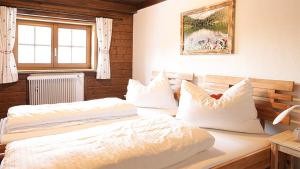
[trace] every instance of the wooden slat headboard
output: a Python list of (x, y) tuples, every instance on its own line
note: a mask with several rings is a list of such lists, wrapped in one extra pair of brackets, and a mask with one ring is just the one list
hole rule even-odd
[[(253, 88), (253, 95), (256, 105), (258, 112), (258, 117), (263, 120), (273, 121), (276, 116), (282, 111), (288, 108), (292, 103), (293, 98), (292, 94), (288, 94), (288, 92), (292, 92), (294, 89), (294, 82), (292, 81), (269, 80), (263, 79), (258, 79), (250, 78)], [(207, 75), (204, 79), (204, 87), (207, 89), (218, 92), (222, 92), (244, 79), (245, 78), (237, 77), (224, 76), (214, 75)], [(290, 124), (290, 118), (288, 115), (282, 122), (282, 124)]]
[[(174, 92), (175, 92), (180, 88), (182, 80), (192, 81), (194, 77), (193, 73), (180, 73), (170, 72), (166, 72), (166, 74), (169, 80), (170, 85)], [(155, 78), (160, 72), (158, 71), (154, 71), (153, 70), (151, 79)]]
[[(263, 121), (273, 121), (278, 114), (282, 111), (293, 105), (293, 97), (292, 93), (294, 89), (294, 81), (271, 80), (263, 79), (250, 78), (253, 88), (253, 95), (258, 113), (258, 117)], [(201, 85), (206, 89), (216, 93), (220, 92), (222, 93), (232, 86), (246, 78), (238, 77), (227, 76), (213, 75), (206, 75), (203, 80)], [(172, 88), (174, 92), (178, 92), (182, 81), (183, 80), (193, 81), (195, 76), (191, 73), (181, 73), (167, 72), (168, 77)], [(290, 124), (290, 116), (288, 116), (280, 123), (285, 124)], [(160, 72), (156, 71), (152, 71), (152, 78), (156, 76)], [(179, 93), (174, 96), (179, 97)]]
[[(194, 77), (193, 73), (180, 73), (170, 72), (166, 72), (166, 74), (169, 80), (169, 82), (174, 93), (174, 96), (177, 101), (179, 101), (180, 95), (180, 88), (182, 80), (192, 81), (194, 78)], [(151, 79), (155, 78), (160, 72), (158, 71), (153, 71), (152, 74)]]

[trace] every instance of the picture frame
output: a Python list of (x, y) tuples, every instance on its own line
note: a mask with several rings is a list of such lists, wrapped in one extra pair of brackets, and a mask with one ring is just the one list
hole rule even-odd
[(228, 0), (221, 3), (208, 6), (181, 13), (181, 45), (180, 47), (181, 51), (181, 55), (188, 55), (211, 54), (232, 54), (234, 49), (234, 31), (235, 5), (234, 0)]

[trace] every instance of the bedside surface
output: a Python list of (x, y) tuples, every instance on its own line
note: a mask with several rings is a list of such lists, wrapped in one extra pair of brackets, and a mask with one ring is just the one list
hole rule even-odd
[(295, 150), (300, 151), (300, 141), (296, 139), (296, 138), (293, 134), (293, 132), (288, 130), (288, 131), (283, 132), (279, 134), (272, 136), (270, 139), (271, 142), (277, 144), (281, 146), (284, 146)]

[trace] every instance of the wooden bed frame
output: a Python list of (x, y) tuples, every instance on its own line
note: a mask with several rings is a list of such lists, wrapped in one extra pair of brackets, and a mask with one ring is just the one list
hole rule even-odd
[[(263, 125), (265, 121), (273, 121), (276, 116), (283, 110), (288, 109), (292, 104), (293, 98), (294, 82), (292, 81), (269, 80), (263, 79), (258, 79), (250, 78), (252, 83), (253, 89), (253, 95), (258, 113), (258, 117), (262, 120), (261, 121)], [(263, 169), (271, 167), (271, 145), (265, 148), (252, 153), (242, 157), (237, 158), (233, 160), (217, 166), (213, 169), (237, 169), (244, 168)], [(205, 75), (204, 85), (206, 88), (221, 92), (224, 91), (233, 85), (245, 78), (237, 77), (219, 76), (213, 75)], [(280, 123), (288, 125), (290, 124), (290, 116), (288, 116)]]
[[(259, 117), (263, 125), (265, 121), (273, 121), (278, 114), (292, 105), (293, 96), (292, 93), (294, 89), (294, 82), (292, 81), (271, 80), (250, 78), (252, 83), (253, 91), (253, 95), (258, 113), (258, 117)], [(263, 169), (270, 168), (271, 160), (271, 147), (270, 145), (266, 147), (249, 154), (234, 159), (219, 165), (211, 168), (213, 169)], [(207, 75), (203, 77), (203, 83), (201, 84), (204, 88), (217, 93), (222, 93), (232, 86), (246, 78), (226, 76), (212, 75)], [(175, 93), (178, 91), (181, 81), (181, 80), (194, 81), (195, 79), (193, 74), (187, 74), (166, 72), (170, 83)], [(288, 116), (280, 123), (285, 124), (290, 124), (290, 117)], [(153, 72), (152, 74), (153, 76), (158, 74), (158, 72)]]
[[(287, 108), (292, 105), (292, 101), (293, 97), (292, 93), (294, 88), (294, 82), (290, 81), (271, 80), (261, 79), (255, 79), (251, 78), (253, 89), (253, 95), (256, 105), (258, 112), (258, 116), (263, 123), (265, 120), (272, 121), (277, 116), (279, 112)], [(234, 159), (219, 165), (211, 168), (213, 169), (263, 169), (270, 168), (271, 160), (271, 153), (270, 146), (266, 147), (246, 155)], [(217, 92), (223, 92), (232, 86), (244, 79), (244, 78), (239, 77), (221, 76), (215, 75), (208, 75), (204, 77), (203, 84), (204, 88)], [(182, 80), (194, 81), (194, 75), (186, 73), (167, 73), (170, 83), (174, 91), (178, 91)], [(4, 156), (5, 145), (0, 145), (0, 161)], [(286, 117), (282, 124), (290, 124), (290, 117)], [(158, 72), (152, 72), (153, 77), (158, 74)]]

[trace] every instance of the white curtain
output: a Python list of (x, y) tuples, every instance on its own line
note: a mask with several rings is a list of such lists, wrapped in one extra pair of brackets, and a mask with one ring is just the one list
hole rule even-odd
[(111, 78), (110, 65), (110, 58), (109, 53), (111, 41), (112, 31), (112, 19), (104, 18), (96, 18), (96, 25), (98, 44), (98, 58), (97, 73), (96, 78), (99, 79), (109, 79)]
[(9, 8), (4, 6), (0, 6), (0, 40), (0, 84), (16, 82), (18, 79), (18, 75), (14, 56), (12, 51), (14, 46), (15, 41), (16, 25), (16, 15), (17, 9), (15, 8)]

